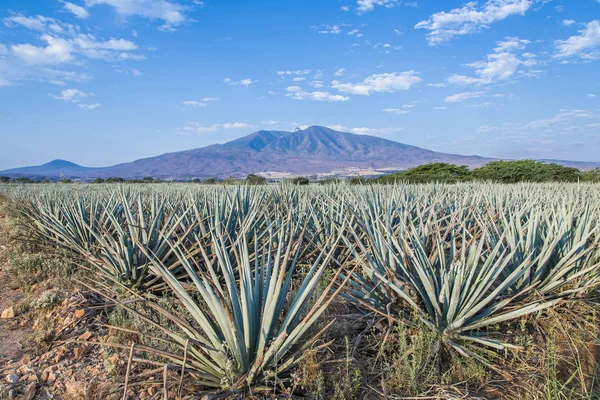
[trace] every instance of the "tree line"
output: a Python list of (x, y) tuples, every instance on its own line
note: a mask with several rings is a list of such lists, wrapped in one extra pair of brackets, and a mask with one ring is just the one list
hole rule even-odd
[[(502, 183), (535, 182), (600, 182), (600, 168), (584, 171), (572, 167), (568, 167), (553, 163), (544, 163), (533, 160), (518, 160), (514, 161), (493, 161), (482, 167), (471, 170), (466, 166), (462, 166), (446, 163), (433, 163), (421, 165), (407, 170), (371, 179), (363, 177), (353, 177), (347, 180), (351, 184), (388, 183), (398, 182), (417, 183), (429, 183), (433, 182), (446, 183), (454, 183), (476, 181), (488, 181)], [(214, 178), (202, 179), (194, 178), (191, 182), (201, 184), (243, 184), (260, 185), (268, 183), (266, 178), (255, 174), (250, 174), (245, 178), (228, 178), (221, 180)], [(127, 180), (119, 177), (97, 178), (91, 182), (95, 184), (108, 183), (160, 183), (159, 179), (148, 177)], [(324, 184), (344, 181), (344, 179), (332, 178), (321, 180), (313, 180), (301, 176), (287, 179), (284, 181), (297, 185), (307, 185), (313, 182)], [(0, 183), (50, 183), (48, 180), (37, 181), (23, 177), (13, 179), (0, 175)], [(59, 183), (73, 183), (68, 179), (61, 179)]]

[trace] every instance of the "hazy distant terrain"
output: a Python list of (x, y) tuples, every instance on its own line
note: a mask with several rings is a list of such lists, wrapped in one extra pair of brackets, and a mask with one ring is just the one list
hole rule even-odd
[[(153, 177), (163, 179), (175, 179), (243, 177), (251, 173), (274, 177), (295, 176), (299, 175), (340, 176), (372, 175), (410, 168), (431, 162), (444, 162), (476, 168), (494, 159), (473, 155), (469, 156), (441, 153), (372, 136), (340, 132), (324, 127), (312, 126), (306, 129), (292, 132), (282, 131), (259, 131), (229, 142), (185, 151), (170, 153), (103, 168), (89, 168), (59, 159), (43, 165), (0, 171), (0, 175), (14, 177), (87, 179), (112, 177), (133, 178)], [(600, 163), (547, 160), (565, 165), (586, 169), (598, 167)]]

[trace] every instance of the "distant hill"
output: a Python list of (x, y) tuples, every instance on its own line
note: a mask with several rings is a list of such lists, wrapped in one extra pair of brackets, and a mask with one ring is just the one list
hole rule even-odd
[[(274, 177), (305, 175), (334, 176), (376, 175), (386, 172), (402, 170), (433, 162), (444, 162), (476, 168), (494, 159), (489, 158), (442, 153), (400, 143), (378, 137), (340, 132), (324, 127), (313, 126), (292, 132), (282, 131), (259, 131), (227, 143), (178, 152), (170, 153), (103, 168), (88, 168), (63, 160), (57, 160), (38, 166), (11, 169), (0, 172), (3, 176), (58, 179), (62, 178), (90, 180), (94, 178), (121, 177), (127, 179), (149, 177), (164, 179), (186, 180), (196, 178), (210, 178), (243, 177), (251, 173)], [(567, 165), (586, 164), (585, 168), (592, 168), (600, 163), (565, 162), (558, 162)]]

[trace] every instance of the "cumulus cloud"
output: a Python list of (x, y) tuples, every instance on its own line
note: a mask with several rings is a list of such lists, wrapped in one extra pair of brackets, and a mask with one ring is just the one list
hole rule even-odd
[(351, 128), (349, 132), (360, 135), (373, 135), (377, 136), (382, 135), (387, 135), (405, 130), (402, 128), (379, 128), (359, 127)]
[(339, 95), (335, 95), (328, 92), (318, 91), (308, 92), (304, 90), (299, 86), (290, 86), (286, 89), (288, 93), (287, 92), (286, 96), (297, 100), (309, 100), (316, 101), (333, 102), (346, 101), (350, 98), (345, 96)]
[(300, 75), (306, 75), (310, 73), (312, 71), (308, 69), (303, 69), (305, 70), (284, 70), (276, 71), (276, 74), (279, 76)]
[(84, 110), (92, 110), (100, 107), (101, 106), (99, 103), (96, 103), (92, 104), (79, 104), (79, 107)]
[(478, 98), (482, 97), (482, 96), (486, 93), (482, 91), (479, 91), (475, 92), (466, 92), (460, 93), (446, 97), (445, 100), (446, 103), (455, 103), (462, 102), (469, 99)]
[(562, 21), (563, 25), (568, 26), (570, 26), (576, 23), (577, 22), (571, 19), (565, 19)]
[(388, 109), (383, 109), (384, 112), (393, 114), (398, 115), (405, 115), (410, 113), (410, 110), (401, 108), (386, 108)]
[(188, 101), (183, 101), (183, 103), (186, 107), (187, 106), (194, 108), (198, 108), (207, 107), (208, 104), (206, 102), (202, 102), (190, 100), (186, 100)]
[(222, 81), (225, 83), (233, 86), (238, 85), (244, 86), (247, 87), (254, 83), (258, 82), (249, 78), (243, 79), (239, 81), (235, 81), (230, 78), (226, 78)]
[(415, 107), (416, 103), (419, 101), (415, 101), (408, 104), (403, 105), (399, 108), (391, 108), (383, 109), (382, 111), (393, 114), (400, 115), (405, 115), (409, 113), (411, 109)]
[(347, 35), (359, 37), (359, 38), (363, 36), (363, 34), (357, 29), (353, 29), (347, 33)]
[(587, 110), (562, 110), (553, 117), (548, 119), (542, 119), (533, 121), (527, 124), (524, 128), (532, 128), (536, 129), (543, 128), (555, 128), (559, 125), (563, 124), (567, 121), (571, 121), (575, 119), (588, 118), (592, 117), (593, 113)]
[(231, 123), (226, 123), (222, 124), (222, 127), (225, 129), (240, 129), (252, 127), (253, 125), (245, 123), (238, 122), (235, 122)]
[(318, 33), (323, 34), (337, 34), (341, 33), (341, 28), (337, 25), (325, 25), (318, 29)]
[(399, 132), (405, 130), (402, 128), (379, 128), (359, 127), (351, 128), (343, 125), (337, 124), (333, 124), (329, 125), (326, 125), (327, 128), (342, 132), (348, 132), (360, 135), (387, 135), (392, 133)]
[(77, 18), (82, 19), (87, 19), (90, 15), (88, 11), (85, 8), (70, 2), (63, 2), (63, 5), (64, 9), (75, 15)]
[(204, 134), (218, 131), (221, 125), (217, 124), (209, 125), (204, 125), (200, 123), (196, 122), (186, 122), (183, 126), (177, 129), (178, 134), (186, 135), (199, 134)]
[(343, 76), (345, 72), (345, 69), (344, 68), (340, 68), (333, 74), (336, 76)]
[(218, 124), (205, 125), (201, 123), (197, 122), (186, 122), (183, 126), (178, 128), (177, 131), (178, 134), (186, 135), (199, 134), (205, 134), (219, 131), (221, 129), (240, 129), (249, 128), (253, 127), (253, 125), (241, 122), (233, 122)]
[(411, 70), (411, 71), (389, 73), (375, 74), (368, 77), (361, 83), (343, 83), (339, 81), (334, 81), (331, 83), (331, 87), (341, 92), (346, 93), (369, 96), (372, 92), (393, 92), (407, 90), (423, 80), (419, 77), (418, 77), (416, 72)]
[(399, 0), (357, 0), (357, 7), (358, 11), (363, 12), (371, 11), (377, 6), (382, 6), (388, 8), (394, 7), (399, 4)]
[(6, 18), (2, 21), (9, 27), (21, 27), (42, 33), (39, 38), (43, 45), (34, 45), (29, 43), (15, 44), (10, 47), (9, 55), (19, 60), (27, 66), (56, 65), (78, 61), (82, 57), (90, 59), (100, 59), (113, 62), (125, 60), (142, 60), (144, 56), (133, 53), (138, 48), (136, 44), (124, 39), (111, 38), (104, 40), (97, 38), (93, 35), (80, 33), (78, 26), (67, 24), (55, 19), (42, 16), (29, 17), (18, 15)]
[(154, 20), (160, 20), (164, 22), (158, 29), (165, 31), (172, 31), (179, 25), (189, 20), (184, 13), (190, 8), (174, 1), (160, 0), (85, 0), (86, 6), (91, 7), (98, 5), (107, 5), (113, 7), (118, 14), (124, 17), (138, 16)]
[(524, 15), (532, 6), (537, 0), (489, 0), (480, 7), (478, 3), (473, 1), (468, 3), (461, 8), (456, 8), (446, 12), (439, 12), (434, 14), (427, 19), (416, 24), (414, 29), (424, 29), (429, 31), (426, 37), (429, 45), (433, 46), (447, 42), (458, 36), (476, 33), (496, 22), (503, 20), (510, 16), (517, 15)]
[(563, 59), (568, 57), (577, 56), (585, 60), (592, 60), (600, 57), (600, 53), (596, 50), (600, 45), (600, 21), (594, 20), (587, 24), (585, 29), (579, 31), (579, 35), (572, 36), (565, 40), (559, 40), (555, 42), (555, 57)]
[(57, 95), (51, 94), (49, 95), (55, 99), (74, 103), (79, 102), (83, 98), (90, 96), (91, 94), (82, 91), (78, 89), (66, 89)]
[(457, 85), (488, 84), (501, 80), (511, 79), (520, 67), (531, 67), (536, 65), (535, 54), (527, 53), (518, 56), (515, 52), (518, 50), (522, 50), (531, 42), (514, 37), (510, 37), (498, 43), (493, 53), (487, 55), (487, 60), (467, 64), (467, 67), (475, 69), (475, 77), (457, 74), (450, 76), (447, 80), (448, 83)]
[(11, 46), (11, 50), (12, 54), (24, 62), (29, 65), (39, 65), (37, 64), (54, 65), (69, 62), (74, 60), (74, 45), (68, 40), (54, 37), (47, 34), (43, 34), (40, 39), (46, 42), (46, 46), (39, 47), (28, 43), (26, 44), (20, 44)]

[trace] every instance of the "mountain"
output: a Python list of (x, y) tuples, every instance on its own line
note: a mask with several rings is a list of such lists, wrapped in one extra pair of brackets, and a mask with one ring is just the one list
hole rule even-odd
[(89, 169), (89, 168), (64, 160), (57, 159), (42, 165), (18, 168), (1, 171), (0, 175), (15, 177), (22, 177), (37, 178), (39, 179), (48, 177), (49, 178), (59, 179), (63, 177), (67, 178), (76, 176), (85, 175)]
[(469, 156), (441, 153), (372, 136), (340, 132), (324, 127), (312, 126), (305, 129), (292, 132), (282, 131), (259, 131), (227, 143), (151, 157), (109, 167), (88, 168), (62, 160), (56, 160), (44, 165), (0, 171), (0, 175), (16, 177), (20, 176), (79, 179), (88, 180), (99, 177), (143, 178), (148, 176), (163, 179), (187, 180), (194, 178), (209, 178), (244, 177), (251, 173), (274, 177), (305, 175), (334, 176), (376, 175), (381, 173), (402, 170), (432, 162), (446, 162), (459, 165), (466, 165), (472, 168), (481, 166), (494, 159), (475, 156)]

